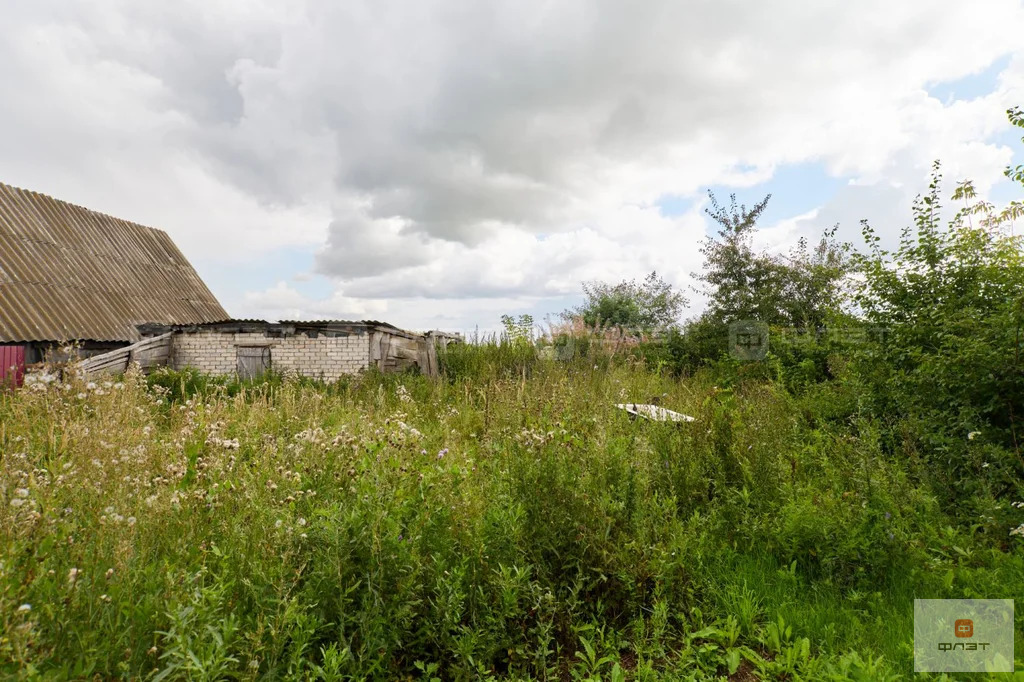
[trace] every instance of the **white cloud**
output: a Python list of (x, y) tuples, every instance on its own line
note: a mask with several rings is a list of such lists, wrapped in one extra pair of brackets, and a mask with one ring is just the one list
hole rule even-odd
[[(272, 265), (275, 252), (295, 247), (317, 252), (315, 269), (336, 281), (334, 296), (314, 301), (284, 284), (249, 293), (217, 292), (244, 303), (236, 314), (344, 316), (407, 315), (410, 320), (464, 319), (510, 305), (539, 306), (577, 292), (580, 279), (636, 277), (656, 268), (680, 286), (697, 266), (703, 225), (698, 212), (666, 219), (653, 204), (665, 194), (696, 198), (710, 184), (749, 188), (788, 163), (816, 162), (852, 182), (812, 215), (794, 216), (765, 237), (780, 245), (838, 220), (849, 237), (863, 216), (891, 233), (897, 232), (933, 158), (944, 158), (950, 180), (971, 176), (986, 192), (1011, 154), (990, 140), (1003, 129), (1005, 106), (1024, 102), (1024, 8), (1018, 0), (838, 3), (506, 2), (243, 2), (212, 0), (165, 5), (103, 0), (88, 5), (56, 0), (10, 7), (0, 28), (0, 127), (0, 179), (169, 230), (189, 257), (226, 266), (255, 257)], [(978, 72), (1011, 52), (1015, 55), (992, 94), (947, 104), (929, 96), (926, 87)]]

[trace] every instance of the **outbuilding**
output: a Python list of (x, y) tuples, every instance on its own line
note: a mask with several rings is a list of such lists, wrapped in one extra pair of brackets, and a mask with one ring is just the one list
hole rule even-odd
[(235, 375), (244, 379), (257, 378), (270, 371), (334, 382), (344, 376), (357, 374), (372, 367), (384, 372), (412, 370), (432, 376), (438, 375), (437, 348), (461, 340), (459, 336), (440, 332), (419, 333), (400, 329), (387, 323), (373, 320), (354, 321), (336, 320), (271, 322), (248, 319), (186, 325), (145, 324), (138, 327), (143, 340), (131, 346), (89, 359), (82, 364), (82, 369), (91, 374), (124, 372), (133, 361), (146, 370), (162, 366), (178, 369), (193, 368), (210, 375)]
[(113, 217), (42, 194), (0, 183), (0, 382), (20, 384), (27, 365), (50, 358), (63, 359), (71, 345), (79, 356), (90, 356), (132, 344), (143, 338), (136, 326), (143, 323), (194, 324), (227, 319), (226, 312), (166, 232)]

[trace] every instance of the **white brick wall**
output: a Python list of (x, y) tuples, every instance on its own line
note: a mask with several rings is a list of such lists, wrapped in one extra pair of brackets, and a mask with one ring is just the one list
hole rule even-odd
[(369, 367), (369, 334), (353, 335), (345, 337), (319, 337), (315, 339), (300, 335), (281, 338), (269, 338), (260, 333), (224, 333), (213, 331), (175, 334), (173, 349), (173, 368), (178, 369), (192, 367), (209, 374), (234, 374), (237, 370), (237, 346), (271, 344), (271, 364), (274, 370), (332, 381), (343, 375), (355, 374)]

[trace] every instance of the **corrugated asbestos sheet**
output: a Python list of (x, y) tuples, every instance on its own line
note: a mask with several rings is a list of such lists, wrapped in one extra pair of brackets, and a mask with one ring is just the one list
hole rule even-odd
[(0, 341), (63, 341), (67, 340), (134, 341), (140, 338), (134, 325), (149, 322), (176, 324), (199, 323), (229, 318), (225, 311), (165, 232), (104, 215), (47, 196), (0, 183)]

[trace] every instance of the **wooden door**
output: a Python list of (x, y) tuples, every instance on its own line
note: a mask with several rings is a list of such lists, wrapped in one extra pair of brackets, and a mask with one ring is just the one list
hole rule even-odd
[(267, 346), (239, 346), (237, 350), (237, 374), (241, 380), (256, 379), (262, 376), (271, 366), (271, 348)]

